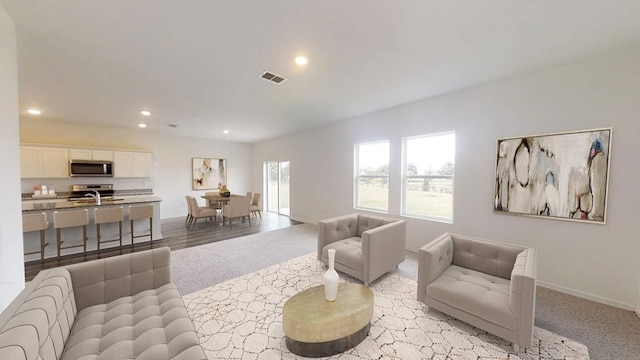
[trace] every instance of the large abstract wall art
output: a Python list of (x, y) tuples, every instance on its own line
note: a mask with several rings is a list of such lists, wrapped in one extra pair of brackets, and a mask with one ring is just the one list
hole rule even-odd
[(227, 180), (226, 159), (209, 158), (192, 158), (192, 186), (193, 190), (219, 189), (221, 185), (227, 185)]
[(590, 222), (604, 224), (606, 220), (606, 207), (609, 172), (611, 128), (599, 129), (533, 136), (498, 139), (497, 147), (494, 208), (495, 212)]

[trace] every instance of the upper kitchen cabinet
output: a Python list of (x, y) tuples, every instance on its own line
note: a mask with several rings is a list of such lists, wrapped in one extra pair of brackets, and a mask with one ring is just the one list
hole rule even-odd
[(80, 149), (70, 148), (69, 151), (69, 160), (92, 160), (109, 161), (113, 161), (113, 151), (107, 150), (85, 149)]
[(146, 178), (151, 177), (152, 161), (151, 153), (137, 152), (129, 152), (113, 151), (114, 173), (114, 177), (121, 178)]
[(21, 146), (21, 178), (65, 178), (69, 177), (69, 172), (68, 168), (69, 160), (68, 148), (39, 147), (31, 146)]

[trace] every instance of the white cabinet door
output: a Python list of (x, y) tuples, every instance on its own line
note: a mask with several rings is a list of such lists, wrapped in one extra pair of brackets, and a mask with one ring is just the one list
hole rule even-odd
[(135, 152), (126, 152), (114, 151), (114, 177), (120, 178), (125, 177), (129, 178), (136, 177), (151, 177), (151, 153)]
[(111, 161), (113, 161), (114, 153), (113, 151), (103, 150), (92, 150), (92, 160)]
[(151, 177), (151, 153), (132, 153), (132, 165), (133, 177)]
[(126, 152), (114, 151), (113, 154), (114, 177), (120, 178), (125, 177), (132, 177), (133, 172), (132, 167), (132, 153)]
[(69, 160), (92, 160), (109, 161), (113, 161), (113, 151), (106, 150), (84, 149), (69, 149)]
[(69, 177), (69, 167), (68, 148), (42, 148), (42, 155), (43, 177), (48, 178), (64, 178)]
[(69, 153), (67, 148), (55, 148), (43, 147), (21, 146), (21, 178), (65, 178), (69, 177), (68, 163)]
[(42, 152), (41, 148), (34, 147), (20, 146), (21, 172), (21, 178), (43, 178), (42, 157)]
[(92, 150), (90, 149), (69, 149), (69, 159), (72, 160), (92, 160)]

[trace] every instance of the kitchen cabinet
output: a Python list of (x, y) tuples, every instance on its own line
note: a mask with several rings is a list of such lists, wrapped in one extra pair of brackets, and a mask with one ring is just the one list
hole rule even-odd
[(114, 173), (114, 177), (119, 178), (134, 178), (138, 177), (142, 178), (151, 177), (151, 153), (137, 152), (131, 152), (113, 151)]
[(109, 161), (113, 161), (113, 151), (105, 150), (83, 149), (77, 149), (73, 148), (69, 150), (69, 160), (92, 160)]
[(65, 178), (69, 177), (68, 162), (69, 160), (67, 148), (40, 147), (32, 146), (21, 146), (20, 150), (21, 158), (21, 178)]

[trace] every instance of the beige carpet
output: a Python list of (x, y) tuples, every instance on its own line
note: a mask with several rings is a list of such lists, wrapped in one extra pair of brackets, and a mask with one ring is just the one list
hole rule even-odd
[[(424, 312), (424, 305), (416, 300), (416, 281), (394, 274), (388, 274), (371, 285), (375, 296), (375, 308), (369, 336), (359, 345), (347, 352), (331, 357), (338, 359), (589, 359), (587, 348), (581, 344), (541, 329), (536, 329), (533, 347), (514, 354), (510, 343), (436, 311)], [(287, 351), (282, 326), (282, 308), (286, 300), (297, 292), (322, 283), (323, 265), (315, 258), (315, 252), (184, 296), (184, 300), (209, 359), (296, 359), (301, 358)], [(342, 281), (353, 281), (341, 274)]]

